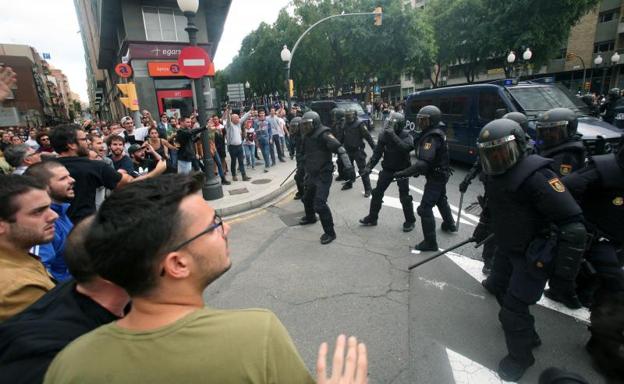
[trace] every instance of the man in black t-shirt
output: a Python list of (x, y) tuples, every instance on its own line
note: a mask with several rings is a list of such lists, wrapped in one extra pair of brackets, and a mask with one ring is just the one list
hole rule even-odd
[(89, 152), (86, 134), (77, 124), (66, 124), (53, 127), (50, 137), (53, 148), (59, 154), (58, 161), (66, 167), (75, 181), (74, 187), (75, 197), (68, 211), (68, 215), (74, 224), (96, 211), (95, 198), (97, 188), (102, 186), (112, 190), (131, 181), (133, 177), (116, 171), (102, 161), (89, 160), (87, 156)]
[[(124, 154), (125, 142), (124, 137), (117, 135), (111, 135), (107, 140), (107, 145), (111, 153), (110, 153), (109, 157), (113, 162), (113, 166), (116, 171), (122, 170), (131, 175), (134, 169), (130, 157)], [(131, 145), (137, 145), (136, 143)]]
[[(158, 153), (153, 148), (149, 143), (145, 143), (141, 146), (135, 144), (131, 145), (128, 150), (131, 160), (132, 166), (132, 170), (129, 174), (135, 178), (142, 177), (152, 177), (163, 173), (166, 168), (166, 163)], [(146, 158), (146, 152), (150, 152), (151, 158)], [(159, 166), (161, 163), (165, 164), (165, 167)]]

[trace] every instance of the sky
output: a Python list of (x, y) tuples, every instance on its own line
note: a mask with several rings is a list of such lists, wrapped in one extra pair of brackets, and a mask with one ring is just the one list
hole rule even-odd
[[(65, 73), (68, 78), (72, 91), (78, 93), (83, 101), (88, 101), (84, 52), (80, 30), (74, 6), (73, 0), (2, 0), (0, 23), (0, 43), (31, 45), (42, 55), (49, 52), (51, 59), (47, 61)], [(238, 52), (243, 38), (263, 22), (271, 24), (276, 20), (280, 9), (288, 4), (289, 0), (233, 0), (224, 28), (223, 34), (214, 60), (216, 69), (224, 69)]]

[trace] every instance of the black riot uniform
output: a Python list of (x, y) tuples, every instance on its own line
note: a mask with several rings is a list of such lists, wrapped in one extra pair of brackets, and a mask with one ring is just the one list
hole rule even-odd
[(624, 273), (616, 253), (624, 244), (624, 139), (618, 153), (595, 156), (590, 159), (588, 166), (563, 178), (562, 181), (580, 203), (587, 223), (587, 227), (592, 239), (585, 257), (594, 270), (582, 269), (577, 280), (579, 296), (583, 304), (591, 307), (590, 327), (591, 337), (586, 347), (597, 366), (607, 377), (624, 377), (624, 356), (621, 352), (624, 348)]
[[(410, 153), (413, 148), (413, 137), (405, 127), (405, 118), (403, 114), (394, 111), (388, 118), (386, 127), (379, 137), (371, 158), (364, 169), (364, 173), (369, 174), (383, 156), (382, 166), (376, 186), (373, 190), (369, 214), (360, 220), (361, 224), (368, 226), (377, 225), (378, 214), (382, 206), (384, 193), (393, 180), (395, 172), (403, 170), (410, 166)], [(400, 200), (405, 218), (403, 225), (403, 231), (408, 232), (412, 230), (416, 221), (413, 209), (412, 197), (409, 193), (409, 178), (402, 178), (397, 180), (399, 191)]]
[(292, 148), (296, 161), (296, 169), (294, 179), (296, 183), (297, 191), (294, 197), (295, 200), (302, 199), (304, 192), (304, 178), (305, 174), (303, 148), (303, 138), (300, 127), (301, 117), (294, 117), (290, 122), (290, 126), (289, 130)]
[[(351, 163), (355, 162), (363, 183), (365, 192), (365, 197), (371, 196), (371, 186), (369, 174), (361, 174), (366, 165), (366, 154), (364, 150), (365, 145), (364, 141), (365, 139), (373, 150), (375, 145), (364, 121), (357, 117), (357, 112), (353, 109), (347, 109), (345, 112), (344, 139), (343, 144), (348, 154)], [(344, 190), (352, 188), (353, 180), (348, 179), (341, 189)]]
[(436, 236), (435, 219), (433, 213), (433, 206), (437, 207), (443, 219), (442, 230), (450, 232), (457, 231), (452, 213), (446, 195), (446, 187), (450, 174), (448, 146), (445, 134), (440, 125), (441, 111), (435, 106), (431, 105), (424, 107), (418, 112), (416, 130), (422, 132), (421, 136), (415, 145), (417, 162), (405, 170), (396, 173), (395, 177), (401, 177), (419, 175), (425, 175), (426, 181), (422, 198), (417, 213), (421, 218), (424, 240), (414, 248), (423, 251), (438, 251)]
[(604, 111), (603, 120), (611, 124), (614, 124), (614, 120), (616, 115), (615, 109), (620, 99), (620, 88), (612, 88), (608, 93), (606, 102), (600, 106), (599, 110), (602, 114)]
[(324, 232), (321, 238), (321, 244), (328, 244), (336, 238), (331, 210), (327, 204), (327, 200), (331, 186), (333, 172), (332, 153), (337, 153), (344, 165), (344, 172), (350, 179), (355, 177), (353, 168), (348, 158), (345, 150), (331, 132), (330, 128), (322, 125), (319, 114), (310, 110), (304, 114), (299, 127), (304, 135), (303, 146), (305, 177), (305, 192), (302, 200), (304, 205), (306, 215), (300, 221), (301, 225), (316, 223), (315, 213), (318, 213)]
[[(487, 193), (477, 199), (481, 207), (480, 225), (474, 235), (478, 242), (485, 240), (490, 233), (489, 226), (489, 208), (487, 204)], [(509, 112), (501, 118), (508, 119), (517, 122), (525, 133), (526, 145), (526, 154), (531, 154), (535, 152), (532, 140), (528, 134), (528, 119), (523, 113), (517, 112)], [(489, 275), (497, 252), (496, 240), (490, 240), (485, 243), (483, 247), (482, 258), (484, 262), (482, 271), (485, 275)], [(487, 177), (482, 173), (481, 162), (478, 156), (476, 160), (469, 172), (459, 186), (460, 193), (465, 193), (472, 180), (479, 174), (483, 183), (487, 183)], [(481, 283), (489, 290), (494, 291), (487, 279)], [(501, 260), (499, 266), (505, 261)], [(502, 255), (499, 257), (506, 257)]]
[(572, 110), (565, 108), (554, 108), (539, 116), (536, 126), (536, 145), (538, 152), (541, 156), (553, 159), (550, 167), (561, 177), (567, 175), (574, 171), (583, 167), (585, 160), (585, 148), (577, 134), (578, 121), (576, 115)]
[[(345, 110), (342, 108), (335, 108), (330, 111), (331, 119), (331, 131), (332, 133), (340, 143), (343, 143), (344, 139)], [(338, 160), (337, 158), (336, 163), (338, 174), (335, 180), (340, 181), (346, 180), (343, 173), (343, 165), (339, 158)]]
[[(546, 282), (550, 278), (551, 291), (556, 296), (578, 301), (574, 291), (574, 280), (579, 270), (585, 242), (586, 231), (582, 221), (582, 211), (558, 177), (549, 167), (552, 160), (536, 155), (525, 155), (525, 136), (519, 124), (507, 119), (498, 119), (487, 124), (479, 134), (478, 147), (483, 170), (489, 176), (486, 185), (491, 218), (491, 228), (497, 240), (498, 252), (506, 255), (512, 267), (506, 278), (508, 286), (501, 290), (499, 319), (502, 325), (509, 354), (499, 363), (498, 372), (502, 379), (516, 382), (535, 361), (531, 350), (542, 343), (535, 331), (533, 316), (529, 313), (529, 306), (536, 303), (542, 295)], [(492, 274), (505, 272), (496, 268), (497, 256)]]

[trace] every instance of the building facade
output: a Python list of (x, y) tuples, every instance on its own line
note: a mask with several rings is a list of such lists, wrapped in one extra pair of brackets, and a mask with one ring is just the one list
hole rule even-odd
[[(521, 60), (522, 52), (516, 52), (517, 61), (514, 75), (522, 78), (553, 77), (555, 82), (562, 83), (573, 92), (588, 91), (599, 93), (606, 93), (608, 89), (615, 87), (624, 88), (623, 64), (624, 57), (612, 61), (615, 52), (624, 52), (624, 0), (602, 0), (598, 6), (583, 17), (571, 28), (566, 44), (555, 58), (550, 59), (547, 65), (536, 67), (529, 61), (525, 63)], [(480, 82), (505, 79), (505, 72), (500, 59), (489, 61), (485, 69), (478, 74), (474, 81)], [(438, 82), (439, 86), (467, 83), (460, 66), (449, 66), (442, 69)], [(404, 74), (401, 78), (401, 98), (416, 90), (430, 88), (433, 84), (428, 80), (416, 83), (410, 76)], [(418, 8), (426, 7), (426, 0), (410, 0), (405, 3)]]
[[(86, 58), (90, 108), (93, 115), (105, 120), (116, 120), (129, 113), (119, 101), (120, 93), (115, 85), (131, 81), (136, 85), (140, 110), (146, 109), (153, 114), (166, 113), (187, 116), (196, 108), (192, 81), (181, 74), (176, 64), (181, 49), (188, 45), (187, 20), (173, 0), (74, 0), (82, 35)], [(200, 0), (199, 10), (195, 16), (195, 23), (199, 30), (197, 34), (198, 44), (213, 58), (223, 31), (223, 26), (232, 0)], [(214, 95), (211, 84), (212, 77), (204, 77), (205, 109), (212, 112)], [(129, 64), (132, 69), (132, 76), (126, 79), (119, 76), (114, 70), (119, 63)]]
[(18, 80), (13, 92), (13, 97), (6, 100), (0, 108), (0, 127), (7, 126), (24, 126), (31, 127), (49, 125), (65, 122), (73, 118), (73, 101), (69, 84), (66, 77), (61, 70), (53, 68), (47, 61), (43, 60), (35, 49), (29, 46), (13, 44), (0, 44), (0, 62), (13, 68), (17, 75)]

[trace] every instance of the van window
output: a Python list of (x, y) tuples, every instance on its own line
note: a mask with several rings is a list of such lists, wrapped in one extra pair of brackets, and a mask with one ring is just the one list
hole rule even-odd
[(411, 100), (408, 106), (407, 111), (408, 114), (417, 114), (420, 109), (425, 106), (434, 104), (433, 100), (431, 99), (414, 99), (412, 100)]
[(488, 121), (493, 120), (497, 118), (496, 113), (497, 109), (507, 109), (507, 108), (503, 101), (498, 94), (499, 93), (488, 91), (481, 91), (479, 94), (479, 115), (480, 119)]
[(440, 109), (442, 114), (447, 115), (463, 115), (467, 113), (468, 107), (468, 100), (469, 100), (467, 96), (455, 96), (453, 97), (449, 97), (441, 98), (438, 106)]

